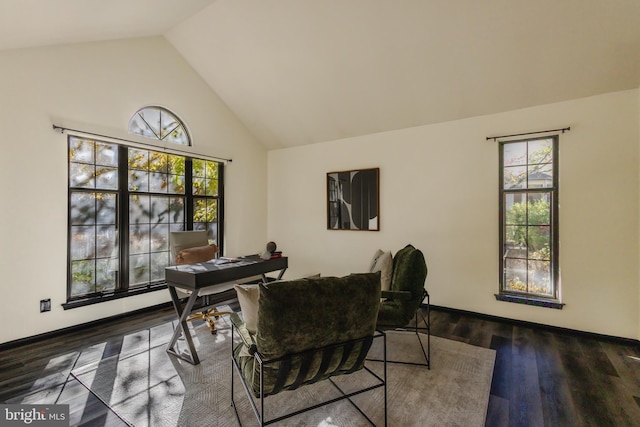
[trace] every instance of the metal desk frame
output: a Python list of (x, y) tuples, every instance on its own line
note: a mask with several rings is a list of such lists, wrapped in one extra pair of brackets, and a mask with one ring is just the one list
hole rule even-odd
[[(276, 280), (280, 280), (288, 267), (288, 257), (283, 257), (266, 260), (262, 260), (257, 256), (241, 257), (238, 262), (229, 262), (214, 260), (202, 263), (167, 267), (165, 270), (167, 286), (169, 290), (175, 311), (179, 319), (178, 324), (168, 345), (167, 352), (194, 365), (199, 365), (200, 361), (193, 340), (188, 328), (187, 319), (191, 313), (200, 292), (203, 289), (260, 275), (266, 283), (266, 272), (280, 271)], [(179, 353), (175, 347), (181, 334), (184, 334), (189, 350), (189, 354)], [(183, 307), (175, 288), (190, 290), (191, 294)]]

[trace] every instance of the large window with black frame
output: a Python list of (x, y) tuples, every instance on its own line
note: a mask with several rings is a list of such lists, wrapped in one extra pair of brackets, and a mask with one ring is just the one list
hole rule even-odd
[(558, 136), (553, 136), (515, 141), (500, 141), (500, 296), (507, 297), (546, 300), (550, 302), (557, 301), (559, 295), (558, 274)]
[(223, 163), (206, 160), (74, 136), (68, 136), (69, 182), (68, 290), (67, 305), (73, 306), (73, 302), (99, 302), (106, 297), (123, 296), (163, 287), (164, 283), (164, 268), (171, 264), (169, 242), (170, 231), (207, 229), (210, 242), (222, 247), (222, 193)]

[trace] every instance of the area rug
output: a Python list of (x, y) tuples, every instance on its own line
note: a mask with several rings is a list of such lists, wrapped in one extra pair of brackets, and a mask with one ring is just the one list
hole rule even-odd
[[(120, 352), (96, 360), (72, 371), (71, 375), (132, 425), (143, 427), (205, 426), (237, 426), (238, 422), (231, 404), (231, 329), (224, 317), (218, 320), (218, 335), (211, 335), (206, 325), (190, 325), (201, 363), (195, 366), (166, 353), (166, 347), (176, 323), (168, 323), (124, 337)], [(484, 426), (496, 351), (431, 336), (431, 371), (425, 367), (387, 363), (387, 402), (389, 426)], [(346, 399), (297, 416), (277, 424), (289, 426), (359, 426), (369, 424)], [(327, 380), (316, 384), (281, 393), (266, 399), (267, 419), (287, 411), (298, 409), (336, 395), (333, 387)], [(415, 333), (387, 332), (388, 358), (392, 360), (418, 361), (422, 353)], [(384, 425), (384, 401), (382, 388), (353, 398), (377, 425)], [(234, 393), (242, 425), (258, 425), (239, 380), (236, 375)], [(347, 389), (368, 381), (364, 370), (355, 374), (337, 377), (335, 382)], [(382, 363), (368, 360), (367, 367), (382, 375)], [(372, 347), (370, 356), (382, 355), (381, 342)], [(420, 337), (426, 346), (427, 336)]]

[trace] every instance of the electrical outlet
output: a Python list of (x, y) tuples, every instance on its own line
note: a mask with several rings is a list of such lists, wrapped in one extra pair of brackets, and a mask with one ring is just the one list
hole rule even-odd
[(40, 301), (40, 312), (46, 312), (51, 310), (51, 300), (49, 299), (44, 299)]

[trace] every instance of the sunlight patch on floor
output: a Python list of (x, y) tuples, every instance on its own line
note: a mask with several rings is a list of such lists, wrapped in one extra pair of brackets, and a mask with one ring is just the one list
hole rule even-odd
[(337, 427), (333, 422), (331, 417), (327, 417), (326, 419), (321, 421), (318, 425), (318, 427)]

